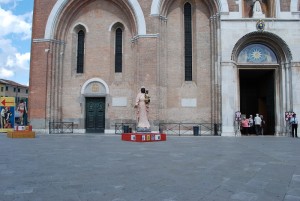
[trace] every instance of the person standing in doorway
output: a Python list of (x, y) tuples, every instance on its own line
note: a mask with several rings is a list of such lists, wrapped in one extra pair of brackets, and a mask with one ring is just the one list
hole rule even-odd
[(295, 112), (291, 118), (290, 117), (290, 122), (292, 126), (292, 137), (296, 137), (297, 139), (297, 133), (298, 121), (296, 117), (296, 116)]
[(250, 115), (248, 120), (249, 124), (249, 126), (248, 130), (249, 134), (252, 134), (253, 132), (253, 122), (254, 124), (253, 119), (253, 117), (254, 116)]
[(259, 114), (256, 114), (256, 117), (254, 118), (255, 126), (256, 135), (261, 135), (261, 125), (262, 121), (260, 117), (259, 118)]
[(249, 122), (247, 118), (245, 117), (244, 116), (241, 122), (242, 130), (242, 131), (243, 134), (248, 135), (249, 134), (248, 130), (249, 126)]

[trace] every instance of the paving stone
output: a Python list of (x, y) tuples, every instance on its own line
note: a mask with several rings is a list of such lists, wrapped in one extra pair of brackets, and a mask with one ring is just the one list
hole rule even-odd
[(138, 143), (122, 141), (119, 135), (84, 134), (80, 135), (39, 135), (34, 139), (10, 139), (0, 133), (0, 200), (9, 201), (51, 201), (55, 200), (72, 201), (140, 201), (180, 201), (184, 200), (197, 201), (249, 200), (268, 201), (287, 201), (300, 200), (300, 163), (298, 154), (300, 145), (300, 140), (284, 137), (214, 137), (195, 136), (191, 137), (181, 137), (169, 136), (165, 142), (147, 143)]

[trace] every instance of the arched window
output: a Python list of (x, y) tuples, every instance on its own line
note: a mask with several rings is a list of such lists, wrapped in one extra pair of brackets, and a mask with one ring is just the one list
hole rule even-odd
[(77, 40), (78, 40), (77, 47), (77, 73), (83, 73), (84, 65), (84, 46), (85, 36), (85, 32), (82, 30), (80, 30), (77, 35), (78, 35)]
[(115, 32), (115, 70), (116, 74), (118, 72), (122, 72), (122, 30), (121, 28), (117, 28)]
[(192, 17), (191, 4), (189, 3), (185, 3), (184, 6), (184, 31), (185, 49), (185, 53), (184, 51), (185, 59), (185, 81), (192, 81)]

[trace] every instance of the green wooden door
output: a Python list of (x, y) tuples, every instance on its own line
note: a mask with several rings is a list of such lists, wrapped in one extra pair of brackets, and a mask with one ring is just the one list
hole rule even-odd
[(86, 98), (86, 132), (89, 133), (104, 133), (105, 125), (105, 98)]

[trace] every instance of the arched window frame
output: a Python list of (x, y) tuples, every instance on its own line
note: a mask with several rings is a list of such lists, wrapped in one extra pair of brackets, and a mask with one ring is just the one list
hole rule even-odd
[(79, 74), (84, 72), (84, 61), (85, 39), (85, 35), (86, 35), (84, 30), (80, 29), (77, 34), (77, 52), (76, 71)]
[(123, 32), (122, 28), (118, 27), (115, 31), (115, 73), (122, 73), (123, 61)]
[(192, 74), (193, 68), (192, 70), (193, 57), (193, 53), (192, 42), (193, 44), (192, 35), (192, 4), (188, 2), (186, 2), (183, 7), (184, 17), (184, 69), (185, 81), (192, 81), (193, 77)]
[(111, 52), (113, 56), (111, 61), (112, 63), (112, 67), (115, 73), (122, 73), (124, 69), (123, 70), (124, 64), (123, 56), (124, 50), (124, 44), (125, 26), (120, 22), (115, 22), (115, 23), (111, 25), (110, 29), (111, 33), (111, 43), (112, 45)]

